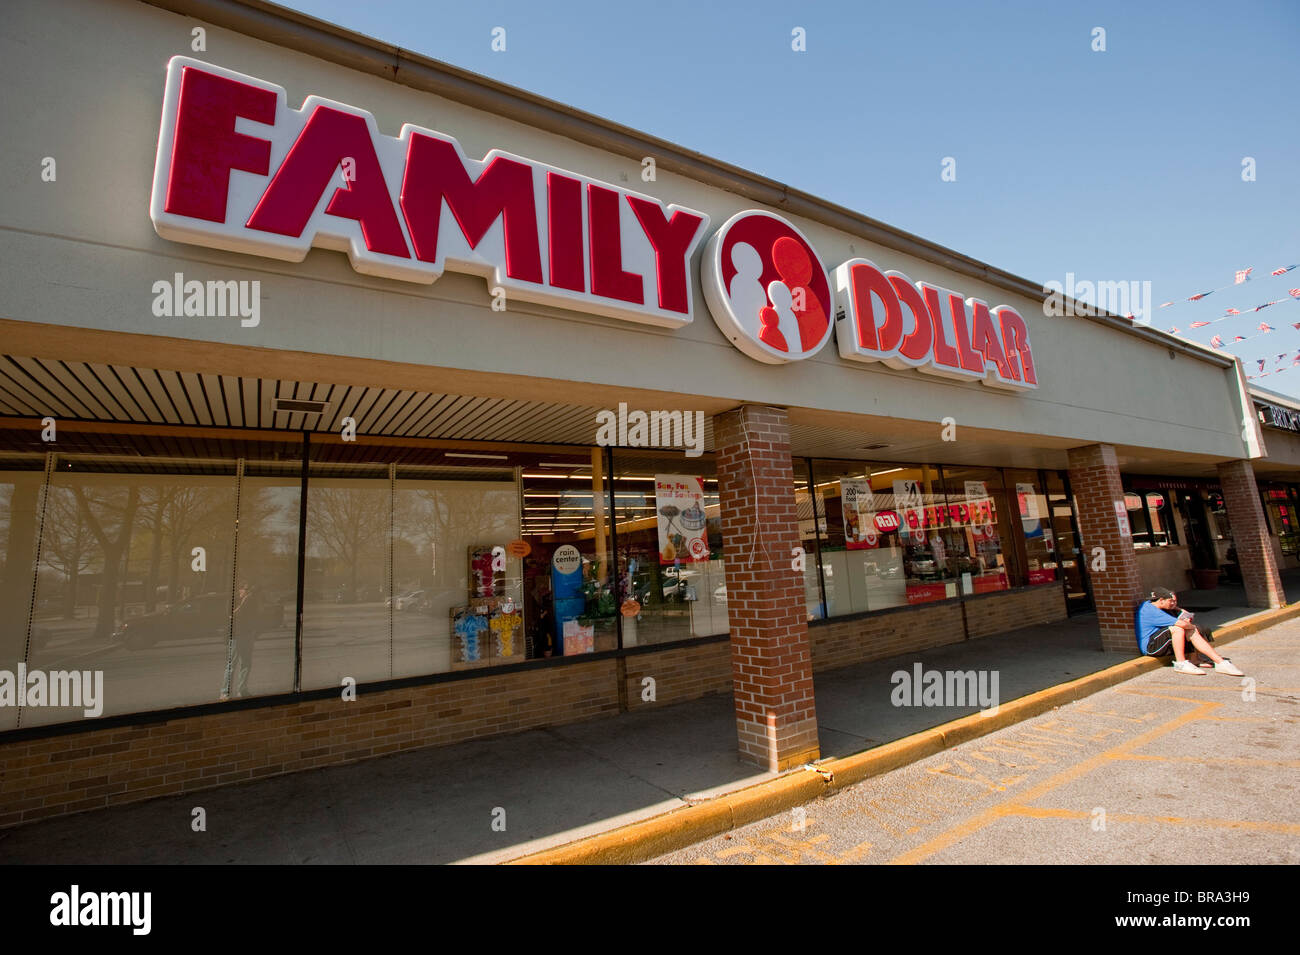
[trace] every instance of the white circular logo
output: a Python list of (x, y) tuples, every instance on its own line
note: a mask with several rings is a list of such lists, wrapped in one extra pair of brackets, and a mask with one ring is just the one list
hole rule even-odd
[(553, 567), (562, 574), (567, 575), (576, 571), (581, 565), (581, 555), (578, 549), (570, 544), (565, 544), (556, 549), (552, 558)]
[(711, 238), (703, 254), (701, 273), (703, 292), (710, 312), (721, 331), (739, 350), (759, 361), (775, 364), (807, 358), (819, 351), (830, 338), (833, 328), (833, 305), (826, 270), (815, 250), (800, 231), (782, 217), (761, 211), (745, 211), (732, 216)]

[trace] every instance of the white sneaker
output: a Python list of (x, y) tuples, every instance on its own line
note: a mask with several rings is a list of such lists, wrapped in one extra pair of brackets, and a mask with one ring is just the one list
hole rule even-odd
[(1173, 671), (1191, 675), (1205, 675), (1207, 671), (1186, 660), (1176, 661), (1173, 665)]
[(1244, 676), (1244, 673), (1238, 668), (1227, 658), (1223, 658), (1222, 662), (1215, 664), (1214, 669), (1217, 672), (1236, 677)]

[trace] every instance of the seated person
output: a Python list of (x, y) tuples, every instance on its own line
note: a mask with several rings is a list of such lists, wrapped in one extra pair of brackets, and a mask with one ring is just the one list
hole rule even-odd
[[(1155, 588), (1139, 606), (1135, 614), (1136, 633), (1139, 650), (1146, 655), (1158, 657), (1172, 653), (1175, 659), (1174, 670), (1184, 674), (1203, 675), (1211, 665), (1215, 671), (1234, 676), (1244, 675), (1231, 661), (1217, 654), (1206, 637), (1193, 624), (1191, 614), (1184, 610), (1176, 616), (1171, 611), (1178, 609), (1176, 595), (1167, 589)], [(1190, 660), (1185, 655), (1188, 641), (1193, 647)], [(1197, 664), (1198, 650), (1200, 656), (1212, 661)]]

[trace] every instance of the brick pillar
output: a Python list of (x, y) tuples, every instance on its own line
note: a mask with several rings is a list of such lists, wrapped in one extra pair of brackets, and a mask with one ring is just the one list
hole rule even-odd
[(802, 573), (792, 567), (792, 549), (801, 545), (796, 511), (787, 413), (783, 410), (758, 406), (745, 406), (714, 418), (714, 427), (731, 641), (731, 656), (740, 758), (776, 772), (819, 757), (819, 744)]
[[(1121, 522), (1116, 510), (1116, 501), (1123, 508), (1123, 491), (1114, 446), (1100, 444), (1070, 449), (1068, 453), (1069, 480), (1078, 510), (1077, 516), (1083, 543), (1082, 559), (1087, 562), (1093, 599), (1101, 631), (1102, 648), (1108, 651), (1137, 652), (1134, 612), (1141, 597), (1141, 584), (1131, 535), (1121, 536)], [(1095, 547), (1104, 548), (1105, 570), (1096, 569)], [(1124, 523), (1127, 528), (1127, 513), (1124, 509)], [(1175, 582), (1171, 589), (1177, 590), (1180, 582)]]
[(1217, 468), (1235, 548), (1245, 587), (1248, 605), (1254, 607), (1279, 607), (1285, 605), (1286, 600), (1281, 583), (1277, 556), (1273, 548), (1252, 466), (1248, 460), (1237, 460), (1219, 464)]

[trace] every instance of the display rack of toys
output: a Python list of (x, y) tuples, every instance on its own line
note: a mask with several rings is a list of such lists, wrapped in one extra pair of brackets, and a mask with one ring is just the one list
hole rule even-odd
[(489, 640), (489, 658), (493, 665), (523, 661), (526, 657), (527, 650), (523, 629), (523, 615), (513, 601), (508, 598), (500, 600), (494, 600), (489, 619), (489, 628), (493, 637)]
[(467, 606), (451, 609), (451, 626), (453, 637), (451, 641), (451, 670), (459, 670), (487, 666), (490, 662), (490, 651), (488, 635), (490, 631), (490, 616), (491, 608), (487, 600), (474, 602)]
[(469, 546), (468, 557), (469, 599), (473, 599), (499, 596), (503, 593), (505, 576), (503, 570), (493, 571), (495, 557), (492, 546)]

